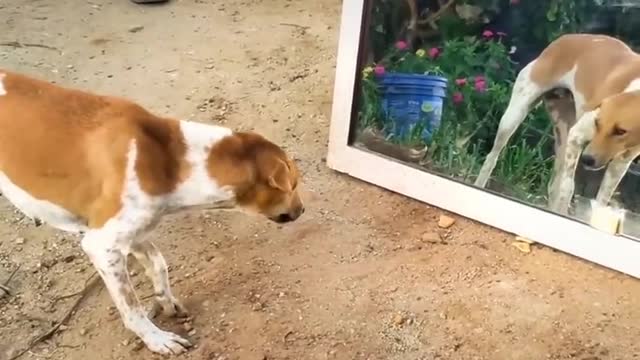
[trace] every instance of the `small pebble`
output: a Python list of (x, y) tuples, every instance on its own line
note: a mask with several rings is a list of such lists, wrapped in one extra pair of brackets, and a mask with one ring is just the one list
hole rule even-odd
[(396, 314), (394, 317), (393, 322), (396, 326), (400, 326), (404, 324), (406, 320), (407, 320), (405, 316), (401, 314)]
[(530, 253), (531, 251), (531, 244), (524, 242), (517, 242), (517, 241), (512, 243), (512, 246), (516, 247), (518, 250), (524, 253)]
[(421, 237), (421, 241), (425, 243), (441, 243), (442, 239), (439, 233), (435, 232), (425, 232)]
[(527, 238), (520, 236), (516, 236), (515, 240), (519, 242), (521, 242), (531, 244), (535, 244), (535, 242)]
[(144, 28), (144, 26), (135, 26), (129, 29), (130, 34), (131, 33), (136, 33), (142, 31)]
[(142, 350), (144, 347), (144, 343), (140, 340), (136, 340), (132, 349), (132, 350), (137, 352), (138, 351)]
[(454, 224), (456, 220), (453, 218), (449, 216), (445, 215), (441, 215), (438, 222), (438, 226), (441, 228), (449, 228), (454, 225)]

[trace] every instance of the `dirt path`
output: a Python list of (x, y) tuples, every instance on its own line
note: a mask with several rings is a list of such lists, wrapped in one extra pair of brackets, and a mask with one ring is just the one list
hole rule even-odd
[[(284, 228), (239, 214), (189, 213), (168, 218), (157, 231), (157, 242), (170, 263), (175, 290), (195, 316), (187, 325), (165, 320), (162, 325), (190, 336), (198, 346), (183, 358), (228, 360), (303, 359), (368, 359), (372, 360), (457, 359), (639, 359), (640, 282), (553, 251), (536, 247), (531, 254), (521, 254), (510, 245), (510, 236), (461, 218), (446, 232), (435, 225), (440, 211), (329, 171), (324, 165), (340, 9), (339, 1), (184, 0), (157, 7), (136, 6), (125, 0), (90, 1), (6, 0), (0, 5), (0, 66), (98, 92), (127, 96), (162, 114), (255, 129), (287, 147), (298, 158), (305, 173), (308, 206), (303, 220)], [(21, 268), (9, 285), (18, 293), (0, 301), (0, 359), (5, 359), (52, 325), (72, 305), (74, 298), (54, 300), (79, 290), (93, 271), (73, 237), (25, 221), (4, 199), (0, 199), (0, 283), (20, 264)], [(118, 319), (105, 290), (90, 296), (68, 325), (22, 358), (31, 359), (149, 359), (157, 357), (142, 349)], [(150, 287), (135, 265), (134, 279), (142, 295), (150, 295)], [(50, 47), (16, 47), (14, 42), (46, 45)], [(439, 233), (444, 240), (432, 242)]]

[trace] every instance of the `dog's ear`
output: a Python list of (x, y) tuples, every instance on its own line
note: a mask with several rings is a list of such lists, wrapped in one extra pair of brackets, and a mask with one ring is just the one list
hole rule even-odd
[(584, 112), (582, 113), (586, 113), (591, 111), (600, 110), (605, 103), (607, 102), (607, 98), (601, 99), (596, 97), (585, 103), (584, 107), (583, 105)]
[(269, 185), (272, 187), (280, 190), (287, 193), (292, 191), (292, 186), (289, 171), (289, 167), (284, 161), (277, 158), (272, 168), (272, 171), (268, 179)]

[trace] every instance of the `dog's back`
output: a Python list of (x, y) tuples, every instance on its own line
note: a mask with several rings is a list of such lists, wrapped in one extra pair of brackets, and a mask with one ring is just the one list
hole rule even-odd
[[(178, 122), (158, 118), (137, 105), (124, 99), (96, 95), (62, 87), (21, 75), (0, 70), (0, 175), (13, 187), (28, 189), (31, 196), (57, 205), (79, 218), (88, 219), (93, 210), (94, 201), (106, 192), (120, 193), (128, 149), (134, 137), (139, 145), (159, 156), (149, 158), (149, 167), (164, 171), (168, 168), (163, 162), (168, 159), (166, 145), (170, 143), (167, 139), (179, 132)], [(163, 174), (157, 177), (161, 184)], [(5, 189), (7, 197), (13, 196)], [(12, 200), (16, 204), (16, 194)]]

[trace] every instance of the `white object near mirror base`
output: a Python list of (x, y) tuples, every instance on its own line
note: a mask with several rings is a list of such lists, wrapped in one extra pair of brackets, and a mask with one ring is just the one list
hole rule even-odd
[(327, 164), (330, 168), (370, 183), (514, 234), (632, 276), (640, 279), (640, 242), (625, 237), (608, 234), (580, 222), (497, 195), (402, 163), (394, 159), (350, 146), (348, 140), (352, 118), (358, 61), (365, 0), (343, 0), (338, 52)]

